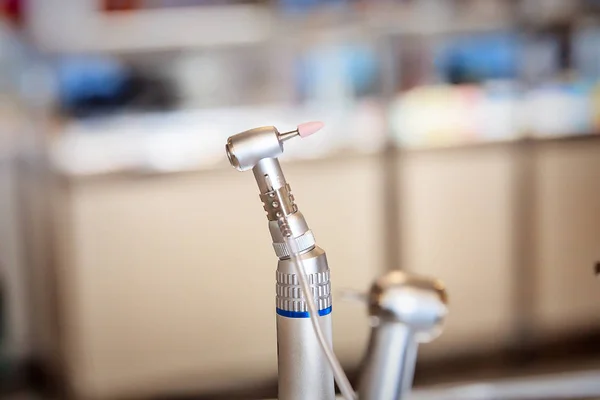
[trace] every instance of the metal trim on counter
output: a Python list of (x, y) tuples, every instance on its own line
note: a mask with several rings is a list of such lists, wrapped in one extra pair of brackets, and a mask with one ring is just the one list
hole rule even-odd
[(410, 397), (411, 400), (489, 400), (493, 399), (504, 400), (551, 399), (572, 399), (600, 397), (600, 370), (584, 372), (547, 375), (539, 377), (520, 378), (493, 382), (477, 382), (452, 386), (447, 386), (436, 388), (415, 390)]
[(433, 145), (397, 146), (397, 150), (407, 153), (447, 152), (450, 151), (473, 150), (483, 150), (493, 148), (512, 146), (519, 146), (525, 143), (530, 143), (534, 145), (542, 145), (552, 143), (566, 143), (590, 141), (600, 141), (600, 133), (593, 133), (586, 134), (568, 135), (542, 137), (524, 136), (516, 137), (512, 139), (498, 140), (490, 140), (474, 141), (461, 143), (457, 143), (445, 145)]
[[(448, 386), (418, 389), (414, 390), (406, 397), (410, 400), (538, 400), (595, 398), (600, 396), (600, 370), (567, 374), (557, 374), (489, 382), (477, 382)], [(343, 400), (340, 396), (336, 400)]]

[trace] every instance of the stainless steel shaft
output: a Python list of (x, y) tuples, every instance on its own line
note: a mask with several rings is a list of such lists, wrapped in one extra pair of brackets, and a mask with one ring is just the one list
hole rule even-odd
[[(331, 292), (328, 267), (325, 252), (316, 246), (314, 238), (295, 202), (277, 159), (283, 152), (283, 143), (295, 137), (307, 137), (324, 127), (319, 121), (298, 125), (297, 130), (281, 133), (273, 126), (255, 128), (229, 137), (226, 146), (227, 156), (232, 166), (241, 171), (252, 169), (260, 191), (260, 198), (267, 215), (275, 252), (279, 259), (276, 276), (277, 347), (279, 372), (279, 400), (335, 400), (333, 375), (325, 355), (315, 334), (301, 286), (290, 257), (289, 244), (299, 250), (318, 311), (319, 324), (324, 336), (331, 346)], [(287, 244), (280, 230), (285, 229)]]
[[(301, 400), (316, 399), (331, 400), (335, 398), (332, 372), (313, 329), (298, 280), (289, 259), (281, 259), (278, 264), (276, 289), (277, 293), (277, 314), (278, 364), (279, 375), (278, 396), (279, 400)], [(303, 262), (309, 278), (319, 312), (320, 325), (330, 345), (332, 340), (331, 305), (331, 293), (326, 256), (322, 249), (315, 247), (303, 255)]]
[(316, 245), (314, 237), (301, 213), (296, 206), (290, 187), (286, 182), (277, 159), (271, 158), (262, 160), (252, 169), (260, 190), (260, 196), (269, 221), (269, 229), (272, 237), (274, 250), (279, 259), (276, 275), (276, 298), (278, 362), (278, 400), (335, 400), (335, 395), (333, 374), (316, 336), (311, 323), (306, 302), (287, 247), (279, 227), (278, 220), (285, 214), (287, 226), (298, 247), (319, 314), (320, 325), (331, 346), (331, 314), (332, 310), (330, 276), (325, 252)]
[(367, 360), (363, 368), (361, 385), (359, 391), (361, 400), (393, 400), (399, 399), (411, 389), (417, 348), (417, 344), (414, 340), (410, 331), (407, 327), (400, 324), (384, 324), (376, 329), (370, 339), (368, 349)]
[(395, 270), (383, 276), (373, 284), (369, 297), (369, 308), (373, 323), (370, 340), (361, 374), (359, 388), (359, 399), (364, 400), (401, 400), (411, 389), (419, 343), (430, 341), (439, 334), (447, 311), (445, 290), (439, 281), (409, 275)]

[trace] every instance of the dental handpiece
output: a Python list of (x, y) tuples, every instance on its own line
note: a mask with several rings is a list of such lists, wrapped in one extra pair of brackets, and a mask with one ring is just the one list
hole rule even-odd
[(418, 344), (431, 341), (440, 334), (447, 312), (447, 295), (443, 284), (436, 280), (417, 276), (398, 271), (392, 271), (377, 279), (371, 288), (368, 298), (369, 313), (372, 320), (372, 330), (360, 377), (359, 388), (359, 400), (404, 400), (411, 389), (416, 361)]
[(283, 142), (297, 136), (306, 137), (322, 128), (322, 123), (314, 122), (300, 125), (295, 131), (281, 133), (273, 126), (252, 129), (230, 137), (225, 145), (230, 164), (240, 171), (252, 170), (258, 186), (263, 207), (266, 213), (274, 250), (279, 259), (276, 274), (276, 305), (278, 372), (278, 400), (335, 400), (334, 381), (332, 371), (318, 341), (309, 318), (309, 313), (291, 257), (292, 253), (281, 231), (281, 225), (285, 224), (286, 234), (291, 237), (300, 256), (318, 309), (320, 327), (330, 346), (332, 339), (330, 270), (324, 250), (317, 246), (313, 234), (296, 204), (289, 185), (286, 181), (277, 158), (283, 153)]

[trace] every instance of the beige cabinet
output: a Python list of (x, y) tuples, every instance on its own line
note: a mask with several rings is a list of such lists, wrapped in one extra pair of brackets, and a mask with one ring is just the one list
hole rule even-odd
[(446, 356), (496, 347), (510, 339), (514, 318), (511, 303), (513, 286), (511, 250), (512, 217), (512, 180), (515, 164), (510, 148), (499, 146), (494, 148), (415, 152), (405, 152), (399, 165), (404, 183), (401, 188), (402, 210), (400, 216), (401, 220), (403, 244), (401, 248), (402, 267), (410, 271), (440, 278), (448, 286), (450, 311), (444, 334), (430, 345), (422, 346), (422, 357)]
[[(61, 322), (69, 380), (78, 394), (92, 397), (125, 396), (174, 390), (211, 391), (273, 381), (276, 377), (276, 340), (274, 306), (274, 291), (276, 258), (271, 248), (267, 225), (252, 174), (227, 169), (221, 171), (142, 178), (118, 178), (72, 182), (63, 191), (58, 278), (61, 289)], [(334, 297), (334, 343), (342, 361), (349, 367), (356, 366), (366, 342), (368, 330), (365, 306), (338, 301), (336, 294), (343, 288), (365, 289), (382, 268), (382, 213), (374, 206), (381, 191), (378, 160), (366, 158), (289, 165), (284, 168), (298, 203), (321, 246), (327, 250), (332, 274)]]
[[(74, 181), (57, 186), (55, 214), (60, 335), (68, 378), (78, 395), (100, 398), (185, 390), (208, 392), (275, 381), (276, 372), (276, 345), (274, 307), (274, 273), (276, 262), (252, 174), (226, 169), (217, 171), (131, 178), (121, 177)], [(519, 226), (514, 179), (519, 172), (514, 145), (498, 145), (476, 149), (405, 152), (398, 160), (401, 238), (397, 244), (403, 269), (443, 279), (449, 291), (450, 312), (444, 334), (433, 343), (422, 347), (420, 355), (429, 359), (498, 348), (512, 342), (517, 320), (515, 304), (515, 233)], [(535, 144), (532, 191), (535, 195), (531, 250), (535, 279), (532, 286), (534, 318), (532, 322), (539, 337), (600, 327), (600, 291), (592, 267), (600, 258), (600, 145), (587, 142)], [(338, 294), (341, 288), (366, 290), (374, 278), (384, 270), (386, 214), (381, 160), (376, 157), (358, 157), (349, 159), (294, 163), (283, 166), (292, 190), (320, 245), (328, 251), (334, 294), (334, 345), (337, 353), (348, 370), (357, 367), (367, 340), (368, 328), (365, 306), (340, 301)]]
[(600, 142), (587, 140), (582, 142), (549, 143), (538, 146), (536, 157), (537, 173), (536, 181), (538, 194), (536, 214), (536, 263), (534, 272), (536, 277), (536, 331), (538, 336), (559, 335), (576, 332), (583, 333), (593, 328), (600, 329), (600, 281), (594, 275), (594, 265), (600, 261)]
[(8, 154), (4, 154), (0, 150), (0, 291), (4, 297), (3, 308), (1, 312), (4, 325), (1, 346), (4, 356), (13, 359), (22, 360), (31, 355), (30, 323), (28, 315), (29, 301), (27, 289), (27, 276), (25, 268), (26, 262), (24, 255), (23, 234), (23, 213), (19, 203), (20, 197), (19, 188), (14, 159)]

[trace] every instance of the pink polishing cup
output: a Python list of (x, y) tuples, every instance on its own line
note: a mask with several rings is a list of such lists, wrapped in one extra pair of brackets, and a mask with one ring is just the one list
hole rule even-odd
[(310, 136), (324, 127), (324, 123), (319, 121), (312, 121), (314, 122), (309, 122), (298, 125), (297, 129), (300, 137), (304, 138)]

